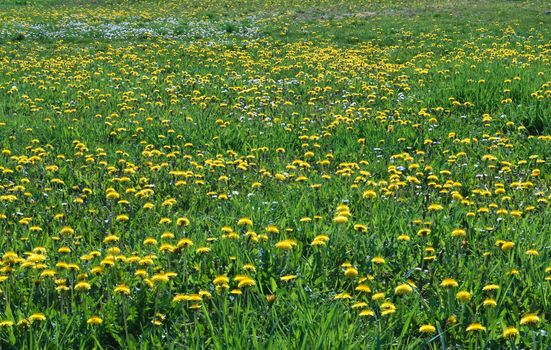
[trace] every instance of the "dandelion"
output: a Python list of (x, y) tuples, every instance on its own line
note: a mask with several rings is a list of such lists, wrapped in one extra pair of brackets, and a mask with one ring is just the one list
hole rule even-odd
[(120, 222), (125, 222), (129, 221), (129, 216), (124, 214), (120, 214), (122, 215), (117, 215), (117, 218), (116, 216), (115, 221)]
[(428, 210), (431, 211), (440, 211), (444, 209), (444, 207), (442, 205), (438, 204), (432, 204), (428, 206)]
[(177, 248), (184, 248), (188, 247), (193, 246), (193, 241), (191, 239), (187, 238), (183, 238), (179, 240), (177, 244)]
[(451, 326), (456, 325), (458, 321), (456, 316), (455, 315), (451, 315), (451, 317), (450, 315), (446, 321), (447, 324)]
[(281, 277), (280, 276), (280, 280), (286, 282), (296, 279), (299, 276), (293, 275), (286, 275)]
[(254, 286), (256, 283), (252, 278), (248, 278), (248, 277), (241, 280), (238, 285), (238, 288), (242, 289), (242, 288)]
[(491, 291), (499, 289), (499, 285), (495, 284), (488, 284), (483, 287), (483, 291)]
[(119, 237), (115, 235), (109, 235), (104, 238), (103, 243), (107, 244), (119, 241)]
[(452, 237), (465, 237), (466, 235), (466, 231), (462, 229), (456, 229), (452, 231)]
[(227, 284), (229, 283), (229, 279), (227, 276), (223, 275), (220, 275), (215, 278), (214, 277), (213, 284), (216, 286), (220, 285)]
[(334, 298), (337, 299), (350, 299), (353, 297), (348, 293), (344, 292), (342, 293), (336, 294)]
[(519, 336), (519, 332), (518, 329), (512, 326), (510, 326), (505, 328), (502, 334), (503, 338), (508, 339), (515, 338)]
[(419, 230), (418, 229), (417, 235), (423, 237), (424, 237), (428, 236), (431, 232), (431, 230), (427, 228), (423, 228)]
[(91, 285), (88, 282), (84, 281), (80, 281), (82, 282), (78, 282), (75, 286), (74, 289), (78, 291), (90, 290), (91, 289)]
[(181, 217), (176, 220), (176, 223), (178, 226), (185, 227), (190, 225), (190, 220), (188, 218), (184, 217)]
[(17, 326), (22, 327), (20, 328), (25, 328), (29, 326), (31, 323), (30, 321), (26, 319), (22, 319), (17, 322)]
[(472, 296), (468, 291), (459, 291), (456, 295), (457, 300), (461, 301), (462, 302), (466, 302), (470, 300)]
[(165, 273), (160, 273), (152, 276), (150, 280), (154, 283), (167, 283), (170, 279), (169, 275), (168, 275)]
[(538, 256), (539, 254), (539, 252), (538, 251), (534, 249), (530, 249), (525, 252), (526, 255), (531, 256)]
[(211, 249), (208, 247), (199, 247), (196, 251), (196, 253), (201, 255), (210, 252)]
[(291, 250), (298, 244), (293, 240), (285, 239), (287, 240), (283, 240), (275, 244), (275, 247), (282, 250), (287, 251)]
[(391, 314), (396, 312), (396, 308), (394, 304), (390, 302), (385, 302), (380, 305), (381, 311), (382, 309), (381, 315), (383, 316)]
[(500, 246), (502, 247), (500, 247), (502, 251), (505, 251), (513, 249), (514, 245), (515, 245), (514, 242), (513, 242), (507, 241), (509, 242), (505, 242)]
[(36, 321), (44, 321), (46, 320), (46, 316), (42, 313), (34, 313), (28, 317), (29, 322), (32, 323)]
[(7, 320), (3, 320), (1, 321), (0, 322), (0, 328), (8, 328), (13, 326), (15, 322)]
[(413, 290), (412, 286), (406, 283), (400, 285), (395, 288), (395, 295), (402, 296), (409, 293), (413, 292)]
[(351, 306), (352, 309), (355, 309), (365, 307), (369, 305), (365, 302), (357, 302), (352, 305)]
[(436, 332), (436, 328), (433, 325), (427, 324), (420, 326), (419, 331), (420, 333), (427, 334), (431, 334)]
[(120, 284), (115, 287), (114, 292), (115, 294), (124, 295), (130, 295), (130, 289), (127, 285), (123, 284)]
[(358, 275), (358, 271), (353, 267), (347, 267), (344, 273), (345, 277), (352, 278), (356, 277)]
[(71, 227), (67, 226), (66, 226), (61, 229), (60, 234), (65, 235), (73, 235), (75, 231)]
[(442, 281), (440, 285), (440, 286), (446, 288), (453, 288), (458, 286), (458, 285), (457, 281), (451, 278), (447, 278), (443, 280)]
[(157, 240), (153, 239), (155, 238), (150, 237), (146, 238), (143, 242), (143, 244), (147, 246), (150, 245), (155, 245), (157, 244)]
[(371, 317), (375, 316), (375, 312), (373, 310), (369, 309), (363, 309), (359, 314), (360, 316), (365, 317)]
[(363, 293), (369, 293), (371, 292), (371, 288), (368, 285), (364, 284), (360, 284), (354, 289), (357, 291)]
[(336, 215), (338, 216), (334, 217), (333, 222), (337, 223), (338, 224), (346, 223), (348, 221), (348, 217), (343, 215)]
[(252, 226), (253, 224), (252, 220), (246, 217), (239, 219), (237, 223), (238, 226)]
[(540, 318), (535, 314), (533, 313), (530, 313), (526, 314), (521, 318), (520, 323), (522, 325), (534, 325), (540, 322)]
[(103, 319), (98, 316), (93, 316), (89, 318), (88, 317), (87, 324), (92, 325), (99, 325), (103, 323)]
[(327, 244), (325, 240), (314, 239), (310, 244), (312, 246), (318, 247), (321, 246), (325, 246)]
[(373, 199), (377, 197), (377, 195), (375, 191), (371, 190), (367, 190), (363, 192), (363, 198), (369, 199)]
[(485, 331), (486, 329), (487, 328), (483, 326), (479, 323), (471, 323), (466, 329), (467, 332), (474, 332)]

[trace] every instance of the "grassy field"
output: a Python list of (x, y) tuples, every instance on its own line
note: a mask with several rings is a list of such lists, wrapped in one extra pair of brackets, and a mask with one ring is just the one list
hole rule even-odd
[(215, 0), (199, 6), (197, 1), (35, 0), (3, 0), (0, 11), (0, 349), (203, 349), (549, 349), (551, 345), (551, 174), (551, 7), (547, 1), (511, 1)]

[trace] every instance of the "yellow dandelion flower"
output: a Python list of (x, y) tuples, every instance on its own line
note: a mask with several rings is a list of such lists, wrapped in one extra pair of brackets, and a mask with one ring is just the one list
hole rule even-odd
[(351, 306), (352, 309), (355, 309), (365, 307), (369, 305), (365, 302), (357, 302), (352, 305)]
[(163, 273), (159, 273), (152, 276), (150, 280), (154, 283), (165, 283), (169, 281), (170, 279), (170, 278), (167, 274)]
[(157, 239), (156, 241), (153, 237), (150, 237), (146, 238), (143, 242), (143, 244), (147, 246), (148, 245), (156, 245), (157, 243)]
[(352, 297), (349, 293), (343, 292), (344, 293), (340, 293), (336, 294), (334, 298), (337, 299), (351, 299)]
[(521, 318), (520, 323), (522, 325), (534, 325), (540, 322), (540, 318), (534, 313), (529, 313), (527, 314), (526, 314)]
[(251, 219), (247, 217), (242, 217), (244, 218), (239, 219), (237, 223), (238, 226), (252, 226), (253, 224), (252, 220)]
[(75, 286), (74, 289), (78, 291), (89, 290), (91, 289), (91, 285), (88, 282), (84, 281), (80, 281), (82, 282), (78, 282)]
[(363, 192), (362, 197), (368, 199), (373, 199), (377, 197), (377, 195), (375, 191), (371, 190), (367, 190)]
[(348, 217), (343, 215), (336, 215), (338, 216), (334, 217), (333, 222), (340, 224), (345, 223), (348, 221)]
[(98, 316), (91, 316), (87, 321), (88, 324), (91, 325), (99, 325), (103, 323), (103, 320)]
[(484, 331), (486, 330), (486, 327), (485, 327), (479, 323), (471, 323), (466, 329), (467, 332), (471, 332)]
[(193, 241), (191, 239), (187, 238), (183, 238), (178, 241), (177, 246), (179, 248), (184, 248), (188, 247), (193, 246)]
[(485, 285), (482, 289), (484, 291), (491, 291), (499, 289), (499, 285), (495, 284), (489, 284)]
[(242, 279), (238, 284), (238, 288), (250, 287), (255, 285), (257, 283), (251, 278), (247, 278), (249, 277)]
[(431, 211), (440, 211), (444, 209), (444, 207), (442, 205), (438, 204), (432, 204), (428, 206), (428, 210)]
[(103, 243), (110, 243), (115, 242), (119, 240), (119, 237), (115, 235), (109, 235), (104, 238)]
[(533, 256), (538, 256), (539, 254), (539, 252), (538, 251), (534, 249), (530, 249), (525, 252), (526, 255)]
[(452, 237), (465, 237), (466, 235), (466, 231), (463, 229), (462, 229), (459, 228), (452, 231)]
[(291, 250), (295, 246), (298, 244), (295, 241), (288, 239), (284, 240), (283, 240), (275, 244), (275, 247), (282, 250), (287, 251)]
[(413, 292), (413, 290), (412, 286), (406, 283), (400, 285), (395, 288), (395, 295), (401, 296)]
[(208, 247), (199, 247), (198, 249), (197, 247), (196, 253), (199, 254), (205, 254), (209, 252), (210, 252), (211, 249)]
[(353, 267), (348, 267), (344, 272), (345, 277), (352, 278), (356, 277), (358, 275), (358, 271)]
[(506, 241), (508, 242), (504, 242), (501, 246), (500, 249), (503, 251), (512, 250), (515, 245), (515, 243), (510, 241)]
[(266, 232), (269, 233), (273, 234), (277, 234), (279, 233), (279, 229), (276, 226), (272, 225), (268, 225), (265, 229)]
[(450, 288), (457, 287), (458, 285), (457, 281), (451, 278), (446, 278), (441, 282), (440, 286), (446, 288)]
[(0, 328), (8, 328), (13, 326), (15, 322), (7, 320), (3, 320), (1, 321), (0, 322)]
[(293, 280), (297, 278), (299, 276), (295, 275), (287, 275), (280, 277), (281, 282), (282, 281), (286, 281), (285, 282)]
[(436, 331), (436, 329), (433, 325), (427, 324), (420, 326), (419, 331), (420, 333), (429, 334), (437, 332)]
[(227, 276), (223, 275), (220, 275), (215, 277), (212, 283), (216, 286), (224, 284), (228, 284), (229, 283), (229, 279)]
[(188, 226), (190, 225), (190, 221), (189, 219), (185, 217), (181, 217), (176, 220), (176, 224), (179, 226)]
[(428, 236), (431, 232), (432, 231), (428, 228), (423, 228), (419, 230), (418, 229), (417, 235), (423, 237), (424, 237)]
[(114, 292), (115, 294), (126, 295), (130, 295), (130, 289), (127, 285), (123, 284), (120, 284), (115, 287)]
[(68, 226), (66, 226), (61, 229), (60, 234), (65, 235), (70, 235), (74, 234), (75, 230)]
[(357, 291), (363, 293), (369, 293), (371, 292), (371, 288), (368, 285), (364, 284), (360, 284), (354, 289)]
[(365, 309), (360, 312), (359, 315), (363, 317), (371, 317), (375, 316), (375, 312), (373, 310), (369, 309)]
[(508, 339), (514, 338), (520, 335), (518, 329), (512, 326), (510, 326), (505, 328), (502, 334), (503, 338)]
[(472, 296), (468, 291), (459, 291), (456, 295), (456, 299), (457, 299), (462, 302), (466, 302), (470, 300)]
[(46, 316), (42, 313), (34, 313), (28, 317), (29, 322), (34, 323), (32, 322), (39, 321), (44, 321), (46, 320)]
[(120, 222), (125, 222), (129, 221), (129, 216), (124, 214), (121, 214), (116, 216), (115, 221)]

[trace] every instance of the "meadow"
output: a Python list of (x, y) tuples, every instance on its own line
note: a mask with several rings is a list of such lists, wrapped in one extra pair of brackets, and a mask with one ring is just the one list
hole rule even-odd
[(551, 173), (551, 6), (545, 0), (513, 1), (214, 0), (203, 3), (190, 0), (143, 1), (104, 0), (3, 0), (0, 11), (0, 349), (551, 349)]

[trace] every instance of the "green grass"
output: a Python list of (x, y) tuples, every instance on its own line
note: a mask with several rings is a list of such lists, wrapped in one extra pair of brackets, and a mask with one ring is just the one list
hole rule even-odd
[[(543, 349), (549, 347), (550, 219), (549, 130), (551, 124), (550, 23), (546, 1), (469, 2), (335, 1), (213, 1), (200, 7), (194, 1), (106, 1), (11, 1), (0, 4), (0, 321), (0, 349), (57, 348), (360, 349)], [(440, 285), (445, 278), (455, 278), (459, 286), (447, 289)], [(520, 332), (508, 340), (502, 332), (511, 325)], [(394, 290), (402, 284), (415, 286), (401, 297)], [(484, 332), (467, 332), (472, 323), (482, 323)], [(216, 276), (228, 276), (228, 285), (215, 286)], [(534, 325), (525, 324), (529, 312), (539, 316)], [(468, 290), (471, 299), (461, 302), (455, 295)], [(433, 325), (434, 333), (420, 333), (421, 325)], [(355, 289), (362, 283), (371, 289), (367, 294)], [(237, 223), (245, 217), (253, 221), (250, 226)], [(188, 226), (176, 224), (182, 217), (189, 218)], [(177, 246), (186, 237), (194, 246)], [(130, 294), (114, 292), (122, 284)], [(103, 323), (87, 324), (97, 315)], [(252, 286), (239, 284), (246, 275)], [(318, 246), (320, 234), (329, 240)]]

